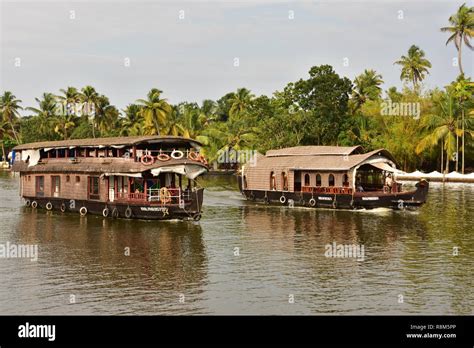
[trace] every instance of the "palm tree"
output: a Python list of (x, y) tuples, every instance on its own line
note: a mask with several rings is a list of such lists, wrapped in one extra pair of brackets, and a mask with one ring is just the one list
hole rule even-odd
[(171, 112), (171, 107), (165, 99), (161, 99), (161, 95), (162, 91), (153, 87), (147, 95), (148, 99), (138, 99), (136, 102), (142, 107), (139, 113), (144, 119), (144, 129), (146, 134), (151, 135), (160, 134), (160, 130), (166, 123), (168, 117)]
[(121, 119), (120, 135), (132, 136), (130, 135), (143, 135), (143, 124), (142, 119), (139, 115), (141, 108), (138, 104), (130, 104), (122, 111), (125, 117)]
[(0, 120), (0, 135), (1, 141), (2, 157), (2, 161), (6, 161), (7, 159), (5, 149), (5, 142), (6, 138), (10, 135), (11, 131), (9, 125), (9, 123), (1, 119)]
[(200, 108), (195, 104), (184, 103), (179, 105), (178, 110), (184, 109), (181, 115), (181, 124), (183, 131), (183, 136), (186, 137), (196, 139), (205, 145), (209, 145), (209, 137), (203, 134), (203, 132), (207, 126), (209, 126), (214, 117), (218, 117), (215, 113), (217, 110), (217, 106), (215, 102), (209, 100), (205, 100), (202, 107)]
[(240, 116), (246, 113), (250, 107), (252, 101), (255, 96), (251, 92), (251, 91), (245, 88), (238, 88), (237, 91), (229, 100), (231, 106), (229, 112), (229, 116), (232, 117)]
[[(459, 128), (459, 124), (457, 116), (459, 107), (454, 96), (448, 88), (448, 92), (443, 94), (438, 100), (436, 100), (433, 114), (426, 117), (422, 120), (421, 129), (430, 133), (421, 139), (416, 148), (416, 153), (419, 154), (426, 149), (435, 146), (441, 142), (441, 155), (445, 150), (446, 156), (445, 172), (449, 172), (449, 162), (451, 155), (457, 152), (456, 145), (456, 136), (462, 135), (463, 131)], [(441, 159), (441, 170), (443, 173), (443, 164)]]
[(62, 102), (64, 106), (68, 109), (72, 107), (76, 103), (80, 101), (81, 100), (81, 96), (79, 91), (74, 87), (68, 87), (65, 89), (60, 89), (61, 94), (63, 95), (58, 95), (56, 96), (58, 100)]
[(377, 74), (375, 70), (369, 70), (365, 69), (363, 73), (356, 77), (354, 81), (354, 87), (353, 91), (352, 96), (355, 106), (355, 110), (359, 109), (361, 105), (365, 103), (366, 100), (376, 100), (380, 98), (382, 90), (380, 86), (383, 84), (382, 76), (379, 74)]
[(56, 119), (56, 124), (54, 130), (63, 140), (65, 140), (69, 139), (70, 133), (69, 135), (68, 131), (76, 126), (76, 124), (74, 121), (74, 115), (70, 115), (67, 114), (63, 115), (59, 115)]
[(465, 124), (466, 126), (465, 114), (466, 102), (473, 98), (472, 97), (474, 89), (474, 83), (469, 80), (471, 79), (465, 79), (462, 73), (452, 85), (454, 95), (459, 99), (459, 103), (461, 107), (461, 114), (462, 136), (462, 141), (461, 145), (462, 151), (462, 156), (461, 173), (464, 174), (465, 164)]
[(15, 129), (15, 122), (18, 117), (20, 117), (19, 110), (24, 109), (19, 105), (22, 101), (18, 99), (9, 91), (5, 91), (3, 95), (0, 98), (0, 111), (2, 115), (3, 120), (7, 122), (10, 125), (15, 141), (20, 144), (20, 140)]
[(102, 115), (103, 117), (104, 110), (100, 108), (105, 101), (96, 91), (94, 87), (90, 86), (85, 86), (87, 87), (82, 88), (81, 92), (79, 95), (79, 99), (84, 103), (88, 103), (90, 114), (86, 115), (92, 124), (92, 130), (93, 136), (95, 139), (95, 132), (97, 125), (97, 121)]
[(179, 113), (178, 106), (173, 106), (172, 109), (167, 118), (166, 123), (162, 129), (162, 134), (165, 135), (179, 136), (184, 134), (185, 130), (181, 123), (181, 118)]
[(449, 19), (451, 26), (441, 28), (441, 32), (448, 32), (452, 35), (447, 39), (446, 45), (453, 41), (458, 52), (458, 59), (460, 74), (463, 74), (462, 63), (462, 46), (463, 42), (468, 47), (471, 49), (474, 49), (469, 40), (474, 36), (474, 7), (466, 7), (466, 4), (462, 4), (459, 8), (456, 14), (452, 15)]
[(110, 104), (109, 100), (105, 95), (100, 95), (96, 98), (95, 107), (95, 111), (92, 118), (93, 126), (93, 137), (95, 137), (95, 133), (94, 129), (97, 127), (101, 135), (108, 133), (114, 129), (116, 125), (119, 120), (119, 112), (115, 106)]
[(51, 131), (55, 120), (56, 106), (56, 97), (51, 93), (43, 93), (42, 99), (36, 98), (35, 99), (38, 104), (38, 108), (31, 107), (27, 107), (26, 110), (34, 112), (38, 116), (40, 120), (39, 125), (39, 132), (43, 135), (46, 140), (52, 140), (53, 135)]
[(400, 78), (403, 81), (411, 81), (413, 85), (414, 90), (416, 91), (418, 86), (418, 82), (420, 82), (425, 78), (425, 74), (429, 74), (428, 68), (431, 68), (431, 63), (425, 58), (425, 54), (423, 50), (413, 44), (408, 51), (408, 56), (403, 56), (397, 61), (394, 64), (402, 66)]

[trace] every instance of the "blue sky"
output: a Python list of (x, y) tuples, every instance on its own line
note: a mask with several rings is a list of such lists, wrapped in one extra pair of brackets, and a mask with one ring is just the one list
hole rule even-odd
[[(228, 2), (203, 1), (18, 1), (1, 0), (0, 43), (1, 50), (0, 91), (10, 90), (27, 105), (34, 105), (34, 98), (45, 92), (57, 93), (61, 87), (91, 85), (110, 98), (111, 102), (120, 108), (144, 96), (153, 87), (160, 88), (171, 103), (217, 98), (240, 87), (247, 87), (257, 95), (263, 94), (270, 95), (290, 82), (306, 77), (311, 65), (331, 64), (339, 74), (352, 79), (366, 68), (373, 68), (382, 75), (385, 82), (384, 89), (393, 85), (401, 87), (399, 67), (392, 64), (414, 44), (420, 46), (434, 66), (424, 84), (429, 88), (446, 85), (456, 77), (459, 69), (451, 64), (457, 53), (453, 45), (445, 45), (448, 34), (440, 32), (439, 28), (448, 24), (447, 20), (463, 2), (459, 1), (430, 0), (426, 1), (241, 1)], [(472, 52), (464, 46), (463, 65), (466, 73), (472, 77), (473, 65)], [(21, 67), (15, 67), (15, 58), (21, 58)], [(130, 58), (130, 67), (123, 65), (126, 58)], [(234, 58), (239, 58), (239, 67), (234, 67)], [(71, 11), (75, 11), (75, 19), (70, 19)], [(343, 65), (345, 57), (349, 63), (348, 67)], [(290, 19), (290, 11), (294, 11), (294, 19)]]

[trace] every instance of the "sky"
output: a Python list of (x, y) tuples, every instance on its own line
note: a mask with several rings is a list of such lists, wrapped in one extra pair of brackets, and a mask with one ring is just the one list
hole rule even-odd
[[(61, 1), (18, 1), (0, 0), (0, 93), (8, 89), (27, 106), (35, 106), (35, 98), (46, 92), (58, 93), (62, 87), (92, 85), (120, 109), (146, 95), (151, 88), (159, 88), (171, 104), (184, 101), (201, 103), (205, 99), (216, 99), (241, 87), (246, 87), (256, 95), (270, 95), (290, 82), (308, 77), (308, 71), (314, 65), (331, 64), (337, 73), (352, 79), (366, 69), (374, 69), (383, 76), (385, 90), (391, 86), (401, 87), (399, 66), (393, 64), (414, 43), (424, 50), (433, 67), (425, 81), (425, 88), (443, 87), (457, 77), (458, 69), (453, 62), (458, 53), (453, 44), (445, 45), (448, 35), (439, 29), (448, 25), (448, 19), (463, 2), (454, 0), (368, 1), (279, 1), (245, 0), (228, 2), (203, 0), (185, 1), (111, 1), (107, 0)], [(473, 53), (464, 46), (463, 67), (468, 76), (473, 76)]]

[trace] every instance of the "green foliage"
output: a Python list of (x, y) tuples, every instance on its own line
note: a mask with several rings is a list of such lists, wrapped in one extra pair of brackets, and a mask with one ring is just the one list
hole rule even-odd
[[(390, 86), (382, 99), (382, 76), (373, 70), (367, 69), (354, 79), (354, 85), (348, 78), (339, 76), (330, 65), (311, 67), (308, 78), (289, 83), (282, 90), (274, 92), (272, 96), (254, 96), (247, 88), (240, 88), (225, 95), (216, 101), (204, 100), (201, 105), (187, 101), (172, 106), (162, 96), (162, 90), (152, 88), (146, 98), (137, 100), (136, 104), (130, 104), (120, 111), (103, 95), (90, 86), (79, 89), (71, 87), (61, 90), (59, 95), (47, 93), (36, 99), (37, 106), (26, 108), (33, 116), (19, 117), (20, 101), (10, 92), (6, 92), (0, 97), (2, 116), (0, 124), (0, 134), (3, 146), (8, 149), (20, 139), (24, 142), (97, 137), (147, 135), (154, 134), (182, 136), (196, 139), (204, 144), (203, 150), (210, 161), (216, 161), (220, 151), (232, 149), (239, 150), (257, 150), (263, 153), (269, 149), (303, 145), (361, 145), (368, 151), (385, 147), (399, 160), (399, 164), (404, 170), (440, 168), (442, 155), (444, 168), (453, 168), (452, 153), (461, 151), (465, 155), (467, 167), (473, 166), (474, 144), (473, 83), (462, 75), (444, 90), (435, 89), (422, 94), (418, 88), (411, 89), (405, 86), (401, 92)], [(419, 107), (419, 116), (383, 113), (388, 102), (401, 105), (410, 103)], [(94, 113), (90, 115), (59, 112), (58, 105), (72, 105), (76, 103), (89, 103), (94, 106)], [(415, 69), (407, 63), (403, 75), (417, 83), (424, 77), (425, 69)], [(418, 63), (424, 54), (416, 46), (408, 56), (407, 62), (418, 54)], [(461, 146), (460, 138), (465, 139), (465, 146)]]

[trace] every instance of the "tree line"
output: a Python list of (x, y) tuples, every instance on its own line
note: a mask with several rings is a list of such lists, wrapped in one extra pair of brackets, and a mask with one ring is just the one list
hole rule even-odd
[[(310, 68), (308, 77), (290, 83), (270, 96), (255, 96), (248, 88), (240, 88), (215, 100), (205, 100), (200, 104), (193, 102), (183, 102), (173, 105), (168, 102), (160, 89), (152, 88), (144, 99), (139, 99), (120, 110), (92, 86), (65, 88), (56, 93), (45, 93), (35, 101), (37, 105), (25, 107), (11, 91), (4, 91), (0, 98), (0, 137), (2, 141), (2, 154), (5, 159), (6, 150), (17, 144), (38, 141), (117, 136), (150, 135), (178, 135), (197, 139), (205, 145), (204, 150), (210, 161), (215, 161), (222, 150), (254, 149), (264, 153), (268, 149), (302, 145), (361, 145), (367, 150), (386, 147), (398, 160), (403, 170), (413, 170), (417, 168), (447, 172), (454, 170), (461, 172), (474, 167), (474, 111), (474, 83), (464, 73), (461, 56), (463, 46), (473, 50), (470, 40), (474, 34), (474, 8), (464, 4), (449, 19), (449, 26), (440, 29), (450, 34), (446, 44), (453, 43), (458, 53), (459, 76), (446, 87), (424, 90), (423, 83), (432, 66), (424, 51), (414, 44), (393, 64), (400, 68), (400, 77), (404, 87), (399, 91), (395, 86), (382, 91), (383, 77), (375, 70), (367, 69), (352, 80), (339, 76), (329, 64)], [(29, 112), (30, 116), (20, 116), (20, 109)]]

